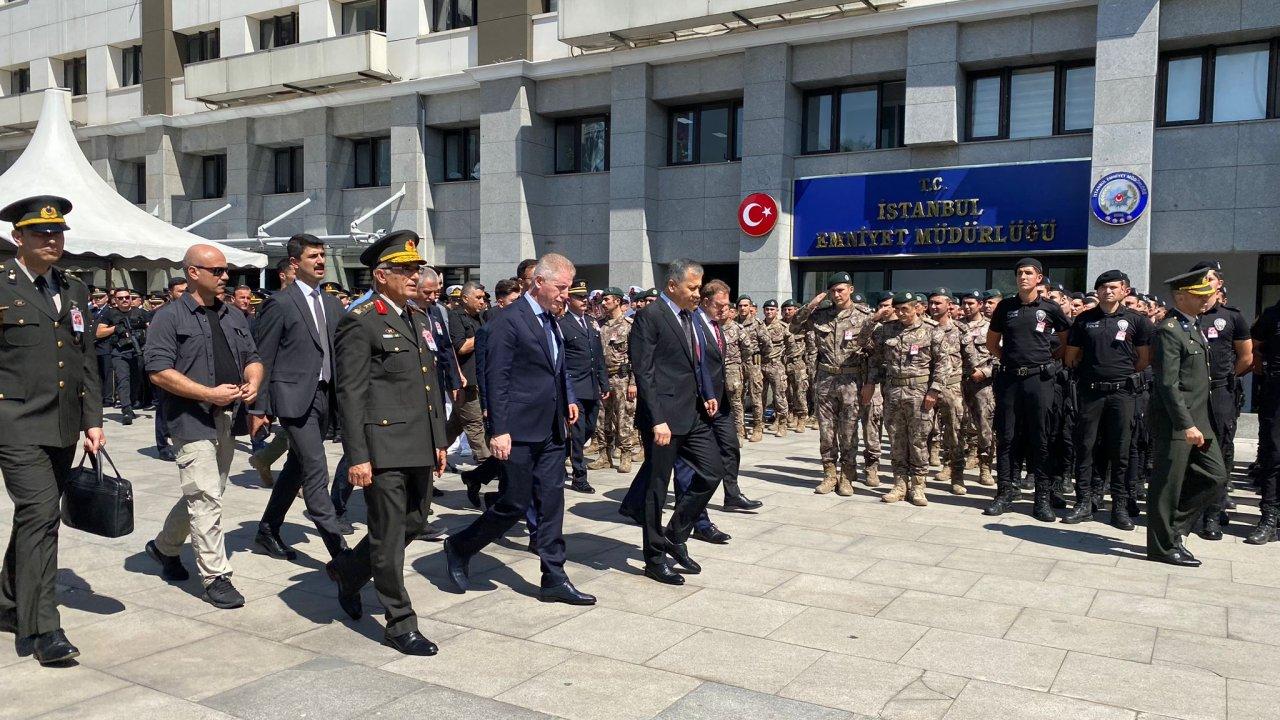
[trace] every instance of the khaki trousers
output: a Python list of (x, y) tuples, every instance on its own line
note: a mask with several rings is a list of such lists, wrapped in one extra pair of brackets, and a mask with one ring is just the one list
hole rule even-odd
[(178, 556), (183, 544), (190, 538), (202, 582), (206, 587), (217, 577), (231, 574), (232, 570), (227, 557), (222, 526), (222, 499), (226, 486), (234, 450), (234, 440), (231, 434), (232, 417), (229, 412), (218, 412), (215, 416), (216, 439), (188, 440), (173, 438), (183, 497), (175, 503), (155, 541), (158, 550), (165, 555)]

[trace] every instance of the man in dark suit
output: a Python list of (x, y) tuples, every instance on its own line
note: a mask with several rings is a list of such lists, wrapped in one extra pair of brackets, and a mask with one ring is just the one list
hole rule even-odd
[(361, 588), (372, 578), (387, 621), (383, 643), (407, 655), (435, 655), (438, 647), (419, 633), (416, 615), (403, 581), (404, 548), (424, 530), (431, 493), (432, 473), (439, 478), (445, 467), (445, 440), (443, 396), (436, 380), (436, 356), (426, 339), (432, 332), (408, 305), (417, 292), (418, 266), (424, 263), (416, 249), (419, 237), (410, 230), (389, 234), (361, 253), (361, 261), (373, 271), (374, 294), (370, 300), (354, 308), (340, 321), (335, 337), (337, 400), (343, 428), (343, 446), (350, 465), (347, 476), (352, 485), (365, 488), (368, 511), (368, 535), (352, 550), (339, 553), (326, 567), (329, 577), (338, 584), (340, 606), (353, 620), (362, 617)]
[(268, 382), (251, 409), (251, 434), (256, 435), (270, 424), (272, 416), (278, 418), (289, 439), (288, 458), (273, 488), (253, 542), (270, 556), (294, 561), (296, 554), (280, 537), (280, 528), (300, 487), (309, 515), (332, 558), (346, 547), (330, 493), (324, 437), (329, 426), (334, 398), (334, 359), (332, 350), (335, 330), (345, 311), (338, 300), (318, 287), (324, 276), (326, 260), (324, 243), (313, 235), (301, 234), (289, 238), (286, 252), (296, 273), (296, 280), (264, 304), (256, 322), (255, 339)]
[(609, 396), (608, 377), (605, 368), (599, 329), (595, 319), (586, 314), (588, 289), (587, 282), (581, 279), (574, 282), (569, 291), (567, 311), (558, 319), (565, 344), (565, 364), (579, 407), (578, 418), (571, 429), (570, 455), (572, 466), (572, 490), (589, 494), (596, 492), (587, 480), (587, 466), (583, 456), (583, 448), (587, 440), (594, 435), (601, 402)]
[(540, 600), (583, 605), (595, 604), (595, 598), (577, 590), (564, 573), (565, 544), (562, 536), (565, 446), (569, 428), (577, 419), (579, 408), (566, 372), (564, 343), (552, 311), (566, 301), (575, 266), (565, 257), (552, 253), (542, 257), (535, 268), (532, 288), (518, 301), (493, 315), (487, 324), (482, 363), (491, 452), (504, 466), (498, 499), (474, 523), (444, 542), (449, 577), (461, 593), (469, 588), (469, 560), (490, 543), (498, 539), (525, 515), (532, 501), (538, 520), (536, 547), (542, 570)]
[(95, 453), (104, 445), (101, 397), (88, 289), (80, 280), (52, 266), (62, 257), (70, 202), (60, 197), (38, 196), (16, 202), (0, 210), (0, 220), (11, 223), (16, 257), (0, 264), (0, 473), (13, 504), (12, 528), (0, 575), (0, 632), (14, 633), (42, 665), (66, 662), (80, 655), (61, 628), (55, 590), (61, 491), (69, 475), (82, 431), (84, 451)]
[[(646, 489), (643, 516), (643, 547), (646, 576), (666, 584), (683, 584), (684, 579), (667, 564), (665, 556), (670, 555), (682, 569), (691, 574), (700, 573), (700, 566), (688, 555), (686, 542), (698, 517), (706, 507), (725, 471), (718, 443), (710, 423), (720, 408), (702, 361), (703, 345), (693, 312), (700, 298), (703, 267), (694, 261), (679, 259), (668, 265), (664, 291), (657, 300), (636, 313), (630, 336), (629, 356), (637, 389), (636, 425), (642, 437), (645, 459), (636, 478)], [(688, 463), (696, 475), (688, 491), (677, 502), (666, 531), (662, 529), (661, 516), (676, 457)]]

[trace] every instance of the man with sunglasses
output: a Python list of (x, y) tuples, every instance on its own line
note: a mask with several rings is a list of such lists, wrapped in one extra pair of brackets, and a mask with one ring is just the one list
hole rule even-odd
[(112, 306), (103, 312), (96, 328), (96, 337), (108, 340), (117, 401), (122, 411), (122, 424), (130, 426), (136, 416), (135, 407), (140, 399), (138, 393), (143, 339), (147, 322), (145, 312), (133, 304), (131, 291), (126, 288), (117, 288), (111, 291)]

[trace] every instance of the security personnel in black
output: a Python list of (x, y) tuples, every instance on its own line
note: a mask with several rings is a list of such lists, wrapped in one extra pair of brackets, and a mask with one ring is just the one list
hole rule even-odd
[(130, 291), (124, 288), (112, 289), (113, 306), (102, 313), (96, 328), (96, 336), (109, 342), (116, 393), (116, 399), (122, 410), (122, 424), (131, 425), (135, 416), (134, 407), (139, 398), (134, 395), (141, 375), (140, 365), (147, 321), (145, 311), (131, 306)]
[(995, 399), (994, 429), (997, 443), (997, 472), (998, 488), (995, 500), (983, 513), (990, 516), (1000, 515), (1009, 510), (1020, 494), (1015, 475), (1015, 458), (1023, 458), (1035, 480), (1033, 517), (1043, 522), (1053, 522), (1055, 517), (1050, 501), (1050, 483), (1046, 463), (1049, 429), (1047, 425), (1054, 393), (1054, 383), (1060, 364), (1051, 349), (1051, 338), (1056, 335), (1061, 346), (1065, 346), (1065, 335), (1070, 323), (1057, 303), (1040, 295), (1037, 288), (1043, 277), (1042, 264), (1033, 258), (1023, 258), (1015, 265), (1016, 294), (1001, 300), (993, 311), (987, 337), (987, 346), (992, 356), (999, 359), (1000, 365), (993, 383)]
[(1073, 524), (1092, 519), (1094, 510), (1100, 507), (1106, 488), (1104, 471), (1109, 475), (1112, 499), (1111, 524), (1120, 530), (1131, 530), (1135, 527), (1128, 511), (1126, 480), (1137, 391), (1142, 381), (1140, 372), (1150, 363), (1150, 340), (1154, 329), (1147, 317), (1122, 306), (1121, 301), (1130, 289), (1129, 278), (1120, 270), (1107, 270), (1094, 281), (1100, 303), (1078, 315), (1068, 334), (1065, 363), (1077, 370), (1078, 411), (1075, 428), (1075, 449), (1077, 505), (1063, 522)]
[(12, 224), (16, 259), (0, 263), (0, 473), (14, 506), (11, 535), (0, 572), (0, 632), (16, 633), (19, 651), (30, 651), (41, 664), (61, 663), (79, 655), (61, 628), (55, 593), (61, 491), (71, 471), (78, 439), (83, 431), (85, 451), (94, 453), (106, 443), (102, 430), (102, 407), (87, 288), (80, 280), (52, 266), (63, 255), (66, 216), (72, 204), (61, 197), (39, 196), (15, 202), (0, 210), (0, 220)]
[(445, 469), (446, 438), (442, 392), (437, 381), (436, 354), (425, 338), (432, 332), (409, 303), (417, 294), (418, 267), (424, 263), (417, 250), (418, 236), (410, 230), (389, 234), (362, 252), (360, 259), (373, 273), (374, 295), (342, 318), (335, 334), (336, 392), (343, 431), (343, 445), (349, 465), (348, 478), (353, 486), (364, 487), (368, 514), (368, 534), (354, 549), (340, 553), (327, 565), (328, 576), (338, 584), (340, 606), (355, 620), (363, 614), (359, 591), (372, 578), (387, 621), (383, 643), (407, 655), (435, 655), (437, 647), (418, 632), (417, 619), (403, 581), (404, 547), (420, 535), (426, 523), (434, 474), (438, 478)]
[(1152, 351), (1153, 385), (1149, 421), (1151, 425), (1155, 464), (1148, 495), (1147, 556), (1149, 560), (1194, 568), (1201, 564), (1186, 548), (1182, 539), (1193, 523), (1218, 495), (1227, 480), (1219, 444), (1213, 433), (1209, 410), (1209, 351), (1206, 339), (1196, 324), (1197, 316), (1206, 309), (1215, 290), (1206, 279), (1204, 269), (1177, 276), (1166, 281), (1173, 293), (1174, 305), (1157, 327)]
[(1243, 400), (1243, 387), (1239, 376), (1249, 371), (1252, 361), (1252, 341), (1249, 337), (1248, 325), (1241, 311), (1227, 304), (1219, 263), (1202, 261), (1193, 266), (1192, 270), (1205, 270), (1207, 279), (1216, 291), (1209, 309), (1200, 316), (1198, 323), (1209, 345), (1210, 377), (1210, 418), (1215, 435), (1218, 439), (1228, 475), (1228, 483), (1224, 485), (1221, 493), (1205, 511), (1200, 535), (1203, 539), (1216, 541), (1222, 538), (1222, 525), (1228, 521), (1226, 512), (1230, 483), (1229, 479), (1234, 467), (1234, 438)]
[(610, 387), (603, 357), (603, 347), (597, 322), (586, 314), (588, 287), (587, 280), (577, 279), (568, 290), (568, 307), (558, 321), (564, 340), (565, 364), (568, 379), (573, 385), (579, 408), (578, 418), (571, 429), (570, 456), (572, 468), (571, 487), (576, 491), (590, 494), (596, 492), (587, 480), (587, 466), (583, 456), (583, 446), (594, 434), (601, 403), (608, 396)]
[(94, 344), (97, 357), (99, 377), (101, 382), (102, 403), (105, 408), (114, 404), (114, 381), (111, 363), (111, 337), (96, 338), (96, 329), (100, 322), (101, 318), (112, 306), (112, 300), (105, 289), (97, 288), (91, 288), (91, 303), (89, 317), (92, 326), (95, 330), (95, 337)]
[(1262, 515), (1260, 522), (1244, 542), (1260, 546), (1276, 539), (1277, 524), (1280, 520), (1280, 499), (1276, 490), (1280, 481), (1280, 301), (1264, 310), (1250, 329), (1250, 336), (1253, 342), (1253, 369), (1256, 383), (1261, 383), (1260, 401), (1257, 407), (1259, 430), (1257, 481), (1261, 497), (1260, 507)]

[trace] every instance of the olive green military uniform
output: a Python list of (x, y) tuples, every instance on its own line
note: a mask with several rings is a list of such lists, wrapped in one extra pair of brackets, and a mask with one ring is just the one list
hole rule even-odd
[(910, 484), (910, 501), (918, 506), (927, 504), (924, 492), (928, 460), (927, 436), (933, 424), (933, 411), (924, 408), (925, 395), (929, 392), (941, 393), (944, 380), (951, 371), (948, 357), (943, 349), (942, 335), (938, 328), (920, 321), (909, 327), (895, 320), (879, 325), (872, 334), (869, 350), (870, 381), (882, 387), (885, 400), (885, 420), (890, 435), (890, 452), (895, 484), (893, 490), (881, 498), (886, 502), (895, 502), (907, 495)]
[(628, 402), (627, 395), (633, 381), (628, 352), (629, 333), (633, 322), (630, 317), (621, 316), (603, 323), (600, 328), (600, 335), (603, 351), (604, 362), (609, 382), (609, 397), (603, 401), (601, 416), (598, 423), (599, 459), (589, 467), (593, 469), (602, 469), (611, 465), (610, 459), (612, 450), (617, 449), (619, 459), (618, 472), (630, 472), (632, 462), (634, 415), (628, 412), (629, 406), (634, 413), (634, 404)]
[(403, 579), (404, 547), (424, 531), (430, 502), (435, 451), (447, 448), (442, 394), (438, 385), (434, 350), (423, 340), (421, 320), (413, 317), (413, 327), (382, 296), (377, 296), (349, 312), (339, 323), (335, 336), (336, 388), (343, 433), (343, 444), (350, 466), (372, 463), (373, 483), (366, 488), (369, 533), (352, 552), (339, 555), (333, 564), (349, 586), (360, 587), (372, 576), (379, 599), (386, 613), (386, 635), (397, 636), (417, 629), (417, 621)]
[[(1152, 355), (1153, 391), (1148, 415), (1153, 440), (1155, 465), (1148, 493), (1147, 552), (1149, 556), (1168, 556), (1179, 550), (1180, 538), (1189, 532), (1191, 525), (1218, 495), (1228, 478), (1219, 443), (1212, 430), (1209, 412), (1210, 381), (1207, 342), (1193, 320), (1171, 307), (1166, 318), (1157, 327)], [(1204, 435), (1205, 445), (1195, 449), (1184, 440), (1184, 430), (1196, 427)]]
[(0, 615), (16, 614), (17, 637), (22, 638), (60, 630), (60, 618), (55, 597), (61, 489), (69, 476), (81, 432), (102, 425), (102, 400), (88, 290), (80, 280), (55, 268), (49, 271), (60, 308), (36, 287), (16, 259), (0, 263), (0, 472), (14, 507), (12, 528), (0, 578)]
[[(760, 353), (762, 358), (761, 371), (763, 380), (762, 399), (767, 404), (772, 403), (774, 410), (774, 420), (777, 437), (785, 437), (789, 414), (788, 393), (788, 382), (784, 359), (784, 352), (790, 334), (787, 323), (778, 317), (771, 322), (762, 322), (763, 334), (766, 340), (760, 344)], [(761, 418), (765, 415), (763, 408), (758, 411)]]
[(962, 365), (961, 348), (963, 330), (957, 321), (951, 320), (945, 323), (938, 323), (936, 327), (941, 336), (941, 350), (947, 355), (950, 372), (943, 380), (937, 405), (935, 409), (935, 421), (941, 450), (942, 470), (936, 478), (942, 482), (950, 482), (952, 493), (959, 495), (965, 494), (964, 480), (965, 448), (962, 442), (962, 427), (964, 423), (964, 408), (962, 390)]
[[(990, 486), (995, 482), (991, 474), (991, 465), (994, 454), (994, 396), (991, 379), (994, 375), (994, 359), (987, 348), (986, 339), (990, 321), (982, 315), (978, 320), (969, 323), (961, 339), (962, 389), (966, 412), (966, 424), (969, 429), (965, 444), (976, 448), (979, 473), (979, 485)], [(976, 382), (972, 379), (975, 372), (982, 372), (982, 378)]]

